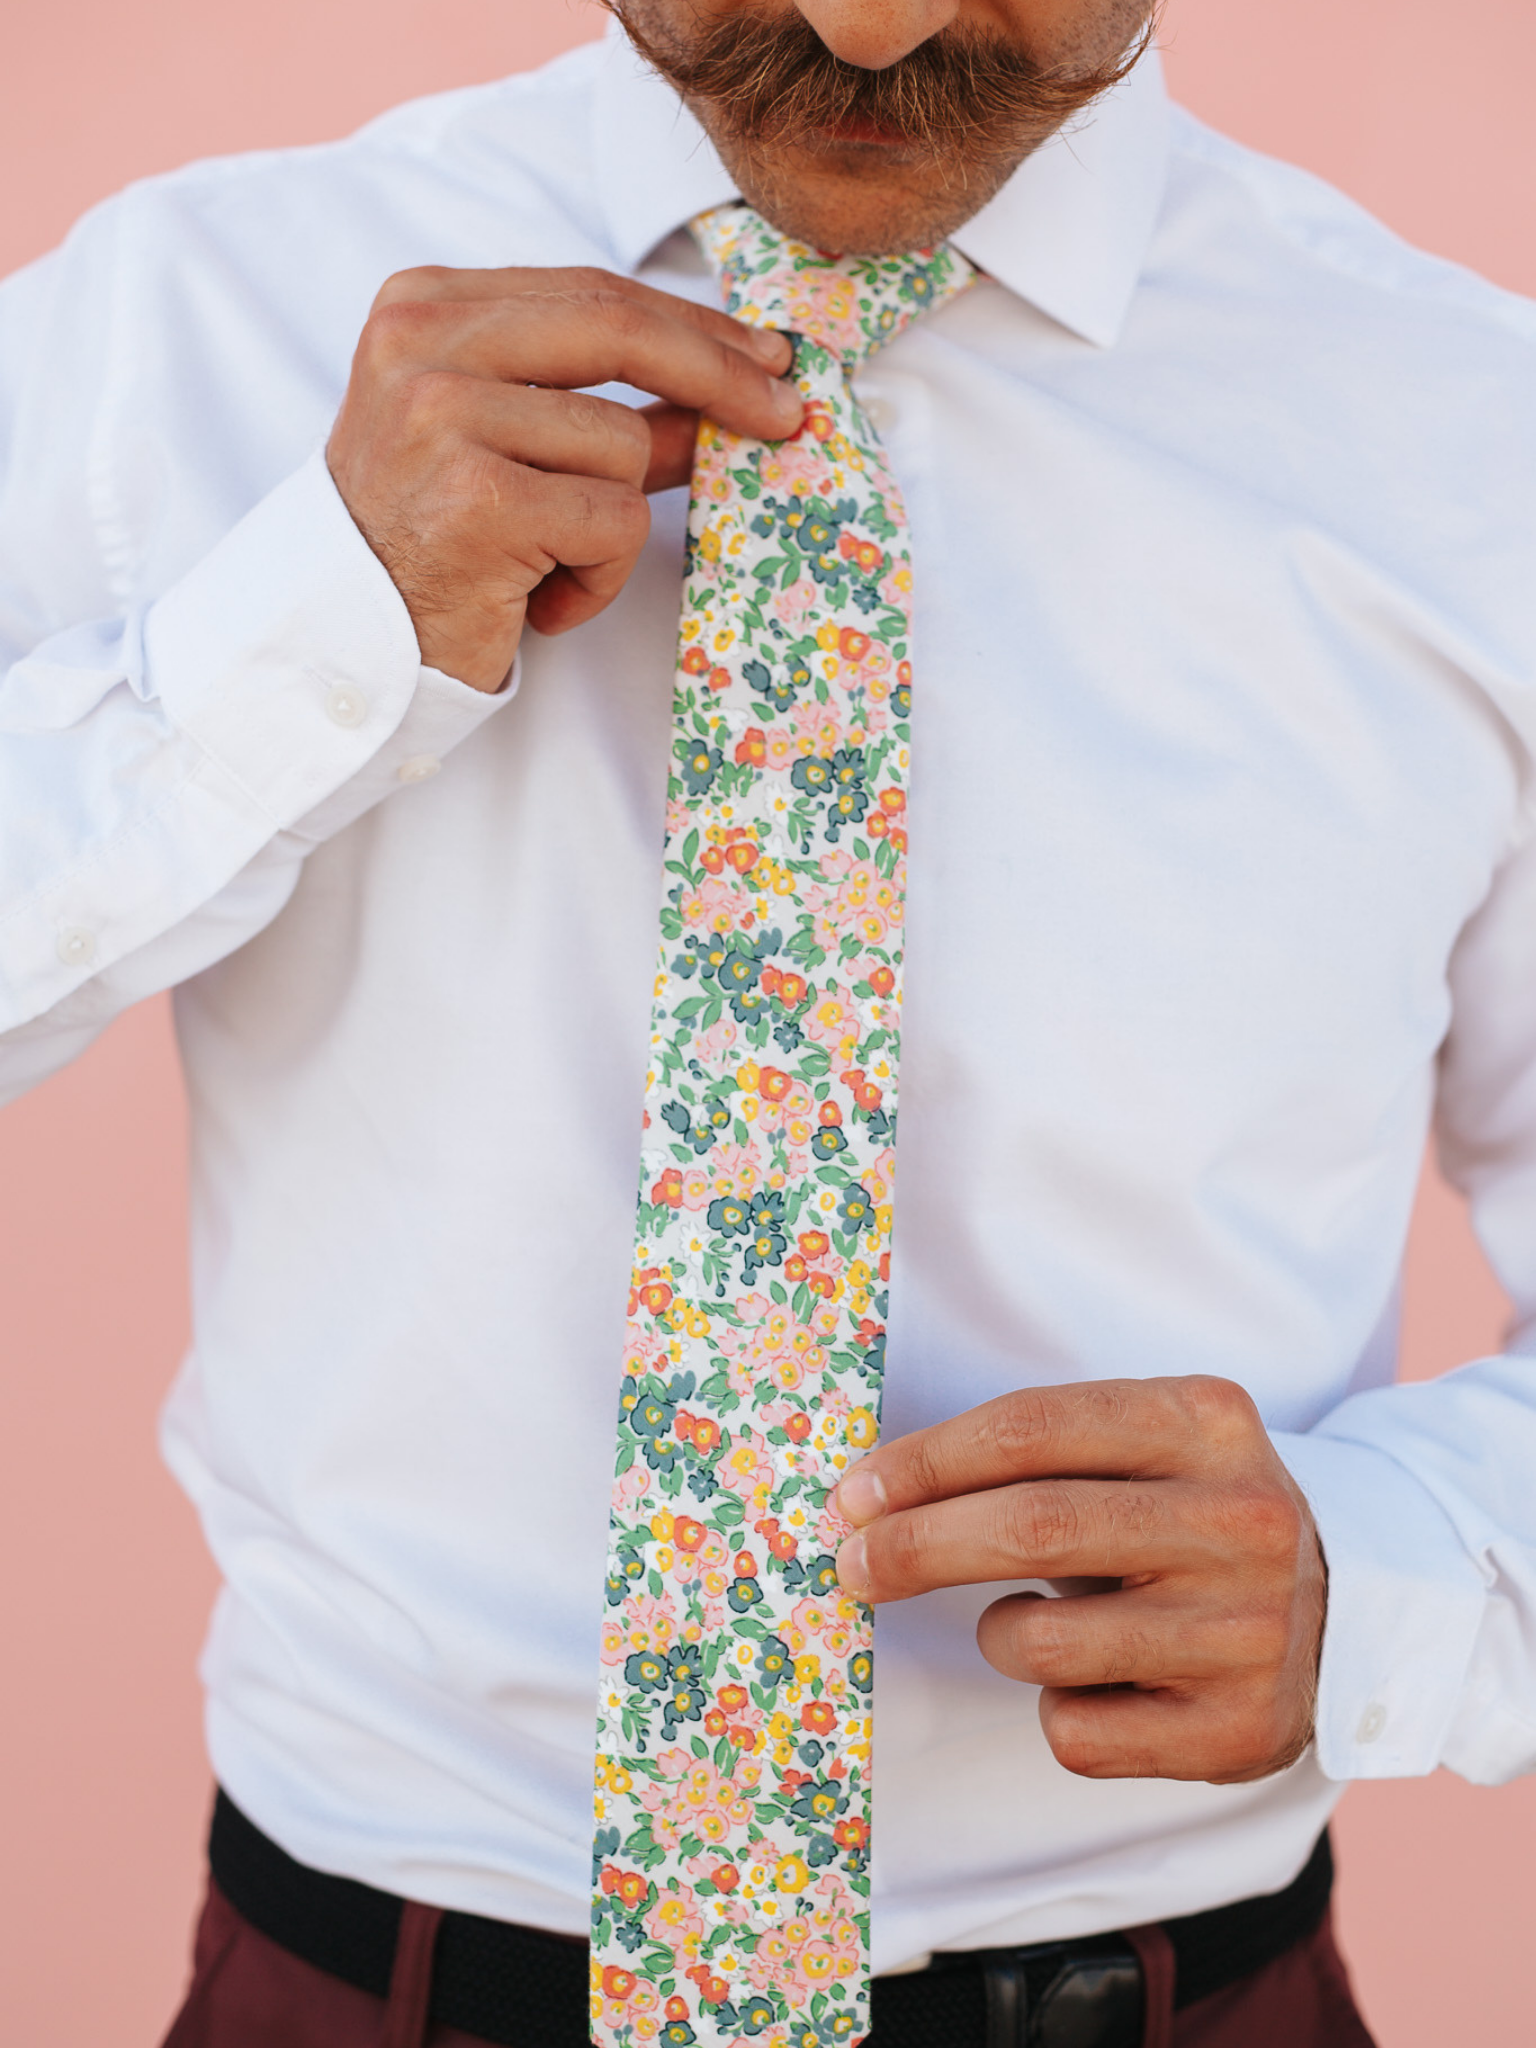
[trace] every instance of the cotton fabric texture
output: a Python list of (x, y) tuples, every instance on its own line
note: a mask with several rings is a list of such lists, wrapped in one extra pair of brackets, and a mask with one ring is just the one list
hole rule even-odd
[[(1536, 1763), (1536, 1423), (1527, 1322), (1536, 1307), (1536, 857), (1530, 831), (1536, 705), (1532, 309), (1399, 243), (1317, 182), (1238, 149), (1171, 109), (1147, 64), (1079, 130), (1032, 158), (955, 242), (989, 280), (904, 333), (854, 379), (905, 495), (920, 602), (913, 621), (923, 746), (909, 801), (899, 1260), (892, 1273), (884, 1428), (898, 1433), (1026, 1383), (1210, 1370), (1247, 1385), (1318, 1512), (1332, 1582), (1315, 1750), (1281, 1777), (1241, 1787), (1076, 1780), (1049, 1757), (1030, 1693), (981, 1663), (972, 1630), (994, 1587), (946, 1592), (881, 1614), (872, 1930), (877, 1971), (945, 1946), (1040, 1940), (1187, 1913), (1288, 1882), (1347, 1778), (1453, 1768), (1490, 1782)], [(601, 263), (708, 302), (716, 289), (683, 224), (734, 192), (677, 99), (609, 41), (533, 76), (404, 108), (347, 143), (195, 167), (114, 200), (0, 294), (0, 1084), (11, 1095), (67, 1059), (129, 1001), (174, 983), (193, 1122), (194, 1338), (165, 1432), (226, 1581), (205, 1660), (213, 1765), (242, 1809), (297, 1858), (403, 1895), (579, 1934), (588, 1926), (596, 1641), (646, 1056), (686, 494), (657, 502), (653, 538), (620, 601), (577, 634), (526, 644), (512, 688), (488, 699), (422, 667), (405, 608), (342, 508), (318, 455), (379, 282), (408, 264)], [(1397, 1269), (1430, 1115), (1519, 1314), (1509, 1351), (1433, 1385), (1391, 1388)]]

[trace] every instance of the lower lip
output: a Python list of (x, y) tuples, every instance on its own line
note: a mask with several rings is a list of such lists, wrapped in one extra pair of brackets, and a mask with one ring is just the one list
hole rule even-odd
[(820, 136), (833, 143), (890, 148), (901, 148), (909, 145), (911, 139), (900, 131), (882, 128), (871, 122), (856, 119), (821, 128), (815, 131)]

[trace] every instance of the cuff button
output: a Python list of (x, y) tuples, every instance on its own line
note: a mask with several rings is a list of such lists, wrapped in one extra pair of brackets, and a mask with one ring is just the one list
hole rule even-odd
[(404, 784), (423, 782), (437, 775), (443, 765), (438, 757), (428, 754), (420, 754), (408, 758), (401, 762), (397, 770), (397, 779)]
[(73, 926), (64, 928), (57, 935), (56, 949), (59, 960), (66, 966), (76, 967), (89, 965), (95, 956), (97, 948), (96, 935), (88, 928)]
[(336, 685), (328, 693), (325, 700), (326, 713), (335, 725), (347, 729), (354, 729), (360, 726), (367, 717), (368, 707), (366, 698), (362, 691), (350, 685)]

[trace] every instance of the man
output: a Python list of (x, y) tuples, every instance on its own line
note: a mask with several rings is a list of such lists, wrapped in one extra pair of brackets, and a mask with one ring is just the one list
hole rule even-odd
[[(725, 1857), (604, 1835), (641, 1773), (658, 1817), (697, 1757), (745, 1800), (762, 1776), (846, 1812), (861, 1773), (817, 1737), (826, 1674), (853, 1670), (820, 1609), (745, 1683), (674, 1698), (666, 1748), (600, 1746), (596, 1920), (590, 1810), (605, 1530), (654, 1483), (699, 1474), (698, 1542), (727, 1522), (698, 1448), (721, 1424), (659, 1400), (650, 1473), (613, 1409), (639, 1330), (678, 1360), (694, 1314), (738, 1319), (743, 1401), (844, 1314), (889, 1359), (878, 1449), (842, 1393), (802, 1402), (836, 1496), (795, 1494), (799, 1437), (761, 1412), (762, 1491), (731, 1570), (773, 1590), (840, 1536), (828, 1602), (879, 1606), (872, 1940), (876, 2043), (1364, 2042), (1327, 1926), (1326, 1818), (1343, 1780), (1451, 1767), (1484, 1782), (1532, 1768), (1535, 1388), (1520, 1347), (1430, 1387), (1391, 1387), (1396, 1269), (1429, 1113), (1522, 1315), (1536, 1291), (1528, 1225), (1536, 1158), (1530, 308), (1397, 244), (1334, 195), (1167, 110), (1140, 0), (631, 0), (619, 34), (532, 77), (407, 108), (340, 146), (202, 167), (124, 195), (1, 296), (4, 1087), (13, 1094), (78, 1051), (125, 1004), (174, 985), (194, 1128), (196, 1343), (166, 1417), (167, 1456), (199, 1508), (225, 1580), (205, 1663), (219, 1806), (195, 1979), (174, 2048), (305, 2044), (854, 2039), (866, 2021), (812, 1979), (859, 1983), (864, 1930), (814, 1912), (863, 1870), (859, 1827), (760, 1878), (723, 1805)], [(693, 787), (670, 708), (681, 586), (680, 704), (737, 701), (730, 626), (692, 663), (716, 450), (751, 472), (719, 492), (744, 547), (821, 500), (761, 494), (833, 416), (900, 485), (885, 541), (828, 509), (914, 670), (910, 794), (892, 752), (882, 856), (848, 765), (857, 841), (830, 840), (815, 901), (763, 838), (735, 895), (711, 741)], [(728, 1137), (647, 1119), (647, 1033), (722, 929), (756, 976), (798, 906), (842, 959), (904, 959), (899, 1225), (889, 1270), (766, 1226), (758, 1269), (676, 1302), (645, 1234), (719, 1205), (777, 1102), (744, 1010), (689, 1043), (702, 1101), (733, 1101)], [(885, 255), (936, 249), (945, 298), (839, 368), (813, 315), (769, 318), (727, 261), (737, 320), (705, 253), (748, 221), (770, 268), (863, 291)], [(833, 1148), (884, 1129), (873, 1035), (895, 973), (829, 1023), (782, 1001), (790, 1048), (823, 1046)], [(848, 764), (809, 672), (730, 736), (736, 764)], [(831, 681), (867, 657), (829, 609), (855, 582), (830, 538), (775, 565)], [(602, 1665), (606, 1698), (687, 1543), (660, 1509)], [(720, 897), (689, 880), (656, 969), (662, 839), (717, 848)], [(587, 1980), (586, 1929), (637, 1959)]]

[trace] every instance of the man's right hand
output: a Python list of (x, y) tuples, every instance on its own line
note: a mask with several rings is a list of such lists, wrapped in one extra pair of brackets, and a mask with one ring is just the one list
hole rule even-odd
[[(698, 413), (747, 436), (778, 441), (798, 430), (804, 409), (794, 386), (781, 380), (793, 357), (789, 340), (615, 275), (588, 269), (435, 270), (404, 271), (385, 283), (363, 332), (326, 456), (340, 495), (409, 607), (424, 662), (484, 692), (496, 692), (507, 677), (526, 620), (543, 634), (565, 631), (601, 611), (622, 588), (650, 532), (646, 493), (688, 481)], [(582, 388), (620, 381), (654, 394), (660, 402), (640, 410), (593, 396)]]

